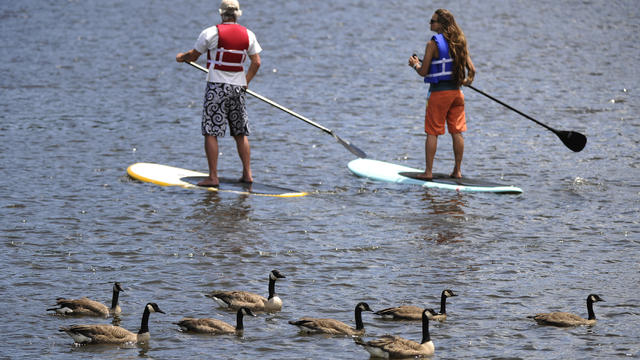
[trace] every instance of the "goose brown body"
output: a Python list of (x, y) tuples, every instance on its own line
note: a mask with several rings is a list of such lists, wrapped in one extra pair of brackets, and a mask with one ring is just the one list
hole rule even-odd
[(561, 312), (539, 313), (533, 316), (529, 316), (529, 318), (533, 318), (538, 324), (562, 327), (567, 327), (587, 325), (588, 326), (596, 324), (596, 319), (593, 307), (593, 302), (605, 301), (596, 294), (589, 294), (586, 301), (587, 305), (588, 318), (586, 319), (574, 314), (566, 312)]
[(365, 342), (359, 339), (354, 340), (357, 344), (365, 347), (372, 357), (376, 357), (392, 359), (409, 358), (432, 356), (435, 352), (435, 348), (433, 343), (430, 338), (428, 313), (434, 311), (429, 309), (424, 309), (421, 316), (422, 324), (422, 338), (421, 342), (412, 341), (398, 336), (390, 335), (385, 335), (377, 339)]
[(74, 339), (74, 343), (79, 344), (113, 344), (136, 343), (143, 343), (148, 341), (150, 337), (149, 333), (148, 322), (149, 316), (151, 312), (165, 313), (154, 303), (148, 303), (145, 307), (142, 317), (140, 330), (137, 334), (118, 326), (104, 324), (84, 325), (73, 325), (66, 327), (61, 327), (59, 331), (66, 333)]
[(251, 292), (245, 291), (214, 291), (206, 295), (214, 300), (222, 307), (237, 310), (244, 307), (249, 309), (254, 312), (276, 312), (281, 310), (283, 303), (279, 296), (276, 295), (275, 290), (275, 283), (278, 278), (286, 278), (277, 270), (270, 271), (269, 280), (269, 297), (267, 298)]
[(244, 330), (243, 321), (243, 316), (245, 315), (256, 316), (247, 308), (241, 308), (237, 310), (236, 319), (236, 326), (234, 326), (221, 320), (210, 318), (197, 318), (185, 317), (176, 324), (181, 328), (182, 331), (199, 333), (216, 335), (219, 334), (232, 334), (234, 333), (239, 334)]
[(367, 303), (361, 302), (356, 305), (354, 313), (356, 327), (354, 328), (338, 320), (326, 318), (316, 318), (304, 317), (296, 321), (289, 321), (290, 324), (298, 326), (301, 332), (310, 333), (320, 333), (330, 335), (335, 335), (358, 336), (363, 335), (365, 331), (362, 319), (362, 311), (372, 311)]
[(54, 311), (58, 314), (72, 316), (84, 316), (107, 317), (110, 315), (118, 315), (121, 313), (121, 309), (118, 303), (119, 297), (119, 293), (123, 290), (119, 282), (115, 282), (113, 288), (111, 308), (100, 302), (84, 297), (77, 299), (58, 298), (56, 301), (56, 307), (47, 309), (47, 311)]
[[(377, 311), (374, 313), (377, 315), (396, 320), (421, 320), (424, 308), (421, 308), (417, 306), (409, 305), (401, 305), (403, 306), (392, 307)], [(448, 297), (458, 296), (452, 290), (446, 289), (441, 292), (440, 313), (428, 313), (429, 319), (432, 320), (443, 321), (447, 318), (446, 309), (446, 301)]]
[(87, 344), (91, 343), (96, 344), (110, 344), (133, 343), (138, 342), (138, 335), (124, 328), (107, 324), (98, 324), (94, 325), (72, 325), (68, 327), (62, 327), (61, 330), (65, 332), (74, 339), (74, 342), (80, 344)]
[(392, 307), (383, 309), (375, 312), (375, 314), (380, 316), (392, 318), (395, 320), (421, 320), (421, 316), (423, 309), (417, 306), (409, 305), (401, 305), (403, 306)]

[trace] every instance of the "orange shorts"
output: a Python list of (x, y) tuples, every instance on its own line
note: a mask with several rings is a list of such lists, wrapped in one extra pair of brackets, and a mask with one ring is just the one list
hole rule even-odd
[(445, 132), (445, 124), (446, 122), (449, 133), (460, 133), (467, 130), (466, 125), (464, 105), (464, 96), (461, 90), (449, 90), (432, 92), (429, 97), (427, 104), (425, 119), (425, 132), (430, 135), (443, 135)]

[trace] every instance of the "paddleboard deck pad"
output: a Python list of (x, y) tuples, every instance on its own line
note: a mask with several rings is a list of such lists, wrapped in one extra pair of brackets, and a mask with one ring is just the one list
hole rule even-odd
[(307, 195), (307, 193), (276, 186), (256, 183), (247, 183), (232, 179), (224, 178), (219, 178), (220, 184), (218, 187), (197, 186), (197, 183), (208, 177), (208, 174), (166, 165), (151, 163), (135, 163), (127, 168), (127, 173), (134, 179), (162, 186), (179, 186), (184, 188), (197, 189), (202, 189), (217, 192), (227, 192), (240, 194), (277, 197), (298, 197)]
[(427, 188), (435, 188), (458, 191), (473, 192), (491, 192), (496, 193), (519, 194), (523, 192), (521, 188), (489, 181), (464, 177), (460, 179), (452, 178), (448, 175), (435, 173), (432, 180), (425, 180), (416, 178), (417, 174), (423, 173), (423, 170), (377, 160), (360, 158), (352, 161), (348, 163), (348, 169), (358, 176), (368, 178), (373, 180), (405, 184), (420, 185)]

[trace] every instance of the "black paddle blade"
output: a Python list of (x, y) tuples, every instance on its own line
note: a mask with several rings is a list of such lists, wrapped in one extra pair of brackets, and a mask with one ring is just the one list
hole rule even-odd
[(331, 131), (331, 135), (341, 144), (348, 150), (353, 154), (360, 158), (367, 158), (367, 154), (364, 151), (353, 145), (349, 142), (341, 138)]
[(572, 131), (562, 131), (554, 130), (556, 134), (565, 145), (570, 149), (575, 152), (580, 152), (585, 146), (587, 142), (587, 139), (585, 135)]

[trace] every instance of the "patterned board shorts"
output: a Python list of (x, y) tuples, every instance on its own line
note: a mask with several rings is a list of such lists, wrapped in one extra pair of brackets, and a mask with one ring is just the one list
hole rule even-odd
[(202, 131), (202, 135), (207, 135), (221, 137), (225, 135), (227, 123), (229, 124), (231, 136), (245, 135), (249, 135), (248, 117), (246, 110), (246, 90), (242, 86), (220, 83), (207, 82), (207, 86), (205, 94), (201, 127)]

